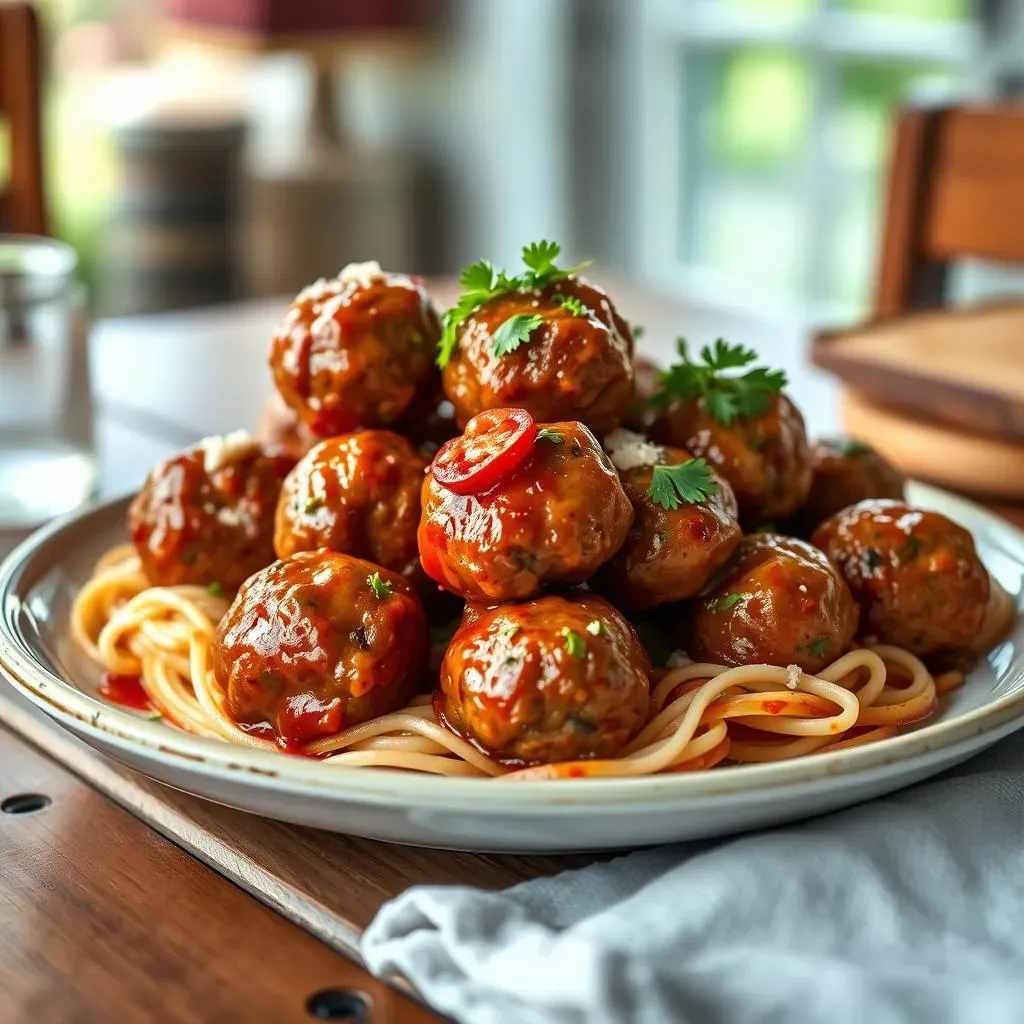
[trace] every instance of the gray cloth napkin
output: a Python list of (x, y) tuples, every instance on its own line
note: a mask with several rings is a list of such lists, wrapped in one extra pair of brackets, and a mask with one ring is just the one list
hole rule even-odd
[(830, 1024), (904, 1022), (1024, 1023), (1024, 740), (1013, 736), (988, 752), (929, 783), (855, 808), (791, 826), (729, 839), (652, 849), (492, 894), (466, 887), (418, 887), (385, 905), (363, 937), (363, 954), (375, 974), (404, 974), (436, 1009), (471, 1024), (621, 1024), (824, 1021)]

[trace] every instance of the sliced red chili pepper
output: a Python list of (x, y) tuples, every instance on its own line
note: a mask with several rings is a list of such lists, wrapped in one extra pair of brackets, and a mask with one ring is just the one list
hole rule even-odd
[(462, 436), (449, 440), (437, 452), (431, 466), (431, 473), (438, 483), (456, 493), (464, 495), (478, 494), (489, 490), (516, 468), (528, 456), (537, 433), (537, 425), (528, 411), (521, 409), (496, 409), (483, 412), (469, 420)]

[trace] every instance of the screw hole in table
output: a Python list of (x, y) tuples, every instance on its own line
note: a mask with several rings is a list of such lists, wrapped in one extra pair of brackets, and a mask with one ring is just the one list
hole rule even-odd
[(52, 801), (48, 796), (36, 793), (22, 793), (6, 798), (0, 805), (0, 812), (10, 815), (15, 815), (35, 813), (48, 807)]
[(327, 988), (314, 993), (307, 1002), (306, 1007), (308, 1013), (315, 1019), (322, 1020), (344, 1022), (348, 1024), (370, 1024), (372, 1004), (368, 996), (362, 993), (342, 988)]

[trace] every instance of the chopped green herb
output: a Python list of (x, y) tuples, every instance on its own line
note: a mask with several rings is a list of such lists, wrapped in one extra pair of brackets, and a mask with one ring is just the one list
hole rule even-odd
[(390, 596), (393, 590), (393, 585), (388, 581), (382, 578), (379, 572), (374, 572), (366, 578), (366, 582), (374, 592), (375, 596), (380, 600), (384, 600)]
[(500, 635), (510, 640), (516, 636), (520, 629), (519, 625), (512, 623), (506, 623), (499, 629)]
[(512, 316), (505, 320), (494, 333), (492, 341), (492, 350), (495, 356), (501, 357), (516, 350), (524, 343), (528, 341), (531, 333), (543, 324), (543, 319), (540, 315), (520, 313)]
[(868, 445), (858, 440), (848, 440), (843, 443), (841, 450), (843, 455), (853, 457), (870, 453), (874, 450)]
[(316, 511), (321, 507), (322, 503), (321, 499), (313, 497), (309, 499), (304, 503), (303, 510), (306, 514), (310, 514)]
[(414, 329), (409, 332), (409, 338), (412, 343), (416, 345), (422, 345), (425, 340), (423, 333), (417, 329)]
[(820, 658), (825, 656), (831, 647), (832, 641), (828, 635), (823, 634), (810, 639), (804, 646), (805, 651), (815, 658)]
[(587, 632), (594, 636), (599, 636), (608, 633), (604, 624), (599, 620), (594, 619), (586, 627)]
[(222, 584), (218, 581), (214, 580), (207, 585), (207, 592), (213, 597), (221, 598), (224, 594), (224, 590)]
[(589, 313), (588, 309), (579, 298), (575, 296), (567, 295), (560, 293), (556, 293), (553, 297), (563, 308), (574, 316), (579, 317), (586, 317)]
[(919, 556), (921, 547), (919, 539), (913, 535), (907, 537), (906, 541), (897, 552), (897, 557), (901, 565), (908, 563), (914, 560)]
[(685, 339), (679, 338), (676, 343), (680, 360), (661, 374), (659, 390), (650, 401), (653, 406), (664, 409), (674, 400), (698, 399), (705, 410), (722, 425), (729, 426), (735, 419), (755, 416), (767, 412), (773, 395), (781, 391), (787, 382), (784, 371), (755, 366), (739, 376), (727, 373), (748, 366), (757, 359), (757, 353), (740, 345), (731, 345), (722, 339), (716, 340), (713, 348), (705, 346), (701, 349), (699, 362), (690, 360)]
[(511, 292), (538, 289), (565, 279), (590, 264), (586, 263), (567, 269), (559, 269), (554, 262), (561, 250), (555, 242), (542, 241), (525, 246), (522, 252), (522, 260), (527, 269), (523, 275), (510, 277), (486, 260), (481, 260), (464, 269), (459, 280), (462, 293), (456, 305), (445, 313), (443, 320), (443, 330), (438, 349), (437, 363), (442, 368), (448, 364), (455, 350), (459, 329), (466, 320), (483, 305), (500, 296)]
[(634, 340), (638, 340), (645, 334), (646, 328), (642, 325), (637, 324), (633, 325), (630, 325), (630, 330)]
[(652, 473), (652, 481), (647, 492), (654, 502), (667, 509), (677, 509), (683, 502), (694, 504), (703, 502), (718, 490), (712, 471), (703, 458), (697, 458), (681, 464), (669, 466), (663, 465), (655, 466)]
[(577, 633), (568, 627), (563, 627), (560, 631), (560, 635), (564, 638), (565, 644), (565, 648), (571, 656), (580, 659), (584, 659), (587, 654), (586, 644), (583, 638)]
[(718, 600), (715, 606), (715, 610), (720, 612), (729, 610), (733, 607), (741, 600), (743, 595), (736, 593), (731, 593), (724, 596)]
[(866, 548), (864, 552), (865, 560), (869, 569), (874, 570), (883, 564), (883, 560), (882, 556), (878, 550), (873, 548)]
[(562, 443), (564, 439), (562, 435), (552, 428), (544, 427), (539, 430), (537, 436), (538, 440), (545, 440), (557, 445)]
[(149, 721), (158, 721), (162, 720), (163, 716), (161, 712), (157, 711), (151, 711), (146, 716)]

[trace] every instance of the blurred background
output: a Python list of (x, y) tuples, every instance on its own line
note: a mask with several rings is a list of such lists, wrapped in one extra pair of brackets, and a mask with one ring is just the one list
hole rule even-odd
[[(811, 319), (849, 322), (867, 311), (874, 277), (892, 111), (896, 105), (1024, 94), (1024, 4), (1011, 0), (309, 0), (38, 0), (46, 34), (45, 163), (54, 233), (76, 248), (94, 309), (102, 315), (181, 308), (251, 296), (285, 294), (355, 258), (428, 274), (448, 274), (481, 255), (511, 264), (526, 239), (556, 238), (571, 254), (652, 283), (686, 301)], [(967, 268), (964, 287), (977, 290), (1003, 275), (999, 268)]]

